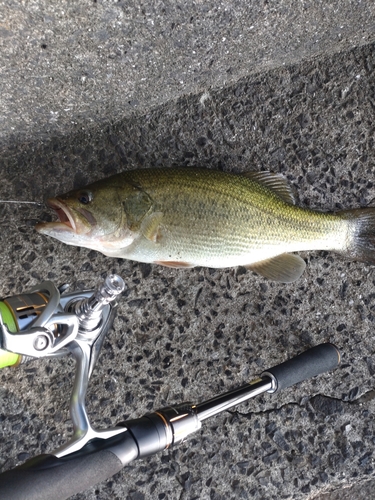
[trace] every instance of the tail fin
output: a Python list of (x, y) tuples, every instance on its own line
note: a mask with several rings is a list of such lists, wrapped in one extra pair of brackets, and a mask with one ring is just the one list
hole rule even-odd
[(358, 260), (370, 263), (375, 264), (375, 208), (359, 208), (359, 209), (340, 211), (337, 215), (340, 217), (349, 221), (349, 226), (350, 230), (347, 250), (345, 254), (354, 260)]

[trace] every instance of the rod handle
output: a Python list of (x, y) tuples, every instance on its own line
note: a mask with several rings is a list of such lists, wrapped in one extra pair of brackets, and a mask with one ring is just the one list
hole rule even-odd
[(78, 493), (90, 488), (99, 482), (111, 477), (118, 472), (126, 465), (139, 456), (138, 446), (129, 432), (125, 433), (106, 440), (90, 443), (78, 452), (59, 458), (53, 455), (40, 455), (29, 460), (22, 465), (0, 474), (0, 498), (8, 500), (65, 500)]
[(299, 355), (263, 372), (260, 377), (267, 377), (272, 378), (273, 386), (268, 392), (273, 393), (279, 390), (286, 388), (310, 378), (334, 369), (340, 364), (341, 358), (340, 352), (336, 346), (330, 343), (324, 343), (319, 345), (315, 346)]

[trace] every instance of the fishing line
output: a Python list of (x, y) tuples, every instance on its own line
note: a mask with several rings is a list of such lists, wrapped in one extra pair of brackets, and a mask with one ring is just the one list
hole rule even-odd
[[(20, 227), (28, 227), (27, 221), (30, 219), (24, 219), (18, 223), (17, 224), (13, 221), (9, 221), (8, 217), (4, 219), (0, 220), (0, 225), (2, 228), (4, 227), (20, 229)], [(30, 201), (12, 200), (0, 200), (0, 203), (18, 205), (29, 204), (36, 205), (38, 209), (42, 208), (45, 204), (41, 202)], [(3, 214), (4, 216), (5, 218), (5, 214)], [(18, 224), (21, 223), (21, 225)]]
[(22, 204), (34, 204), (39, 206), (43, 206), (44, 204), (45, 203), (29, 201), (25, 201), (7, 200), (0, 200), (0, 203), (5, 203)]

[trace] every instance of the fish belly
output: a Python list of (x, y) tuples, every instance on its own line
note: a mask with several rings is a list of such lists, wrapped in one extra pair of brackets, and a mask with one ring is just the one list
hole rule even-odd
[(285, 220), (285, 217), (274, 216), (265, 221), (263, 216), (256, 218), (249, 213), (247, 229), (242, 222), (233, 220), (232, 224), (226, 223), (221, 219), (208, 221), (204, 224), (197, 225), (185, 220), (183, 224), (162, 224), (160, 242), (155, 243), (140, 235), (135, 240), (130, 246), (122, 250), (121, 257), (148, 263), (159, 262), (173, 262), (188, 266), (200, 266), (216, 268), (232, 267), (241, 265), (245, 266), (265, 260), (287, 252), (319, 250), (330, 250), (341, 251), (345, 250), (347, 223), (332, 214), (319, 214), (294, 207), (287, 207), (299, 212), (300, 220), (295, 217), (291, 220)]

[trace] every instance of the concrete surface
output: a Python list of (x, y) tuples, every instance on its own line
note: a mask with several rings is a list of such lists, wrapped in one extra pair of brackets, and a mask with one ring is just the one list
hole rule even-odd
[(120, 119), (137, 110), (145, 110), (183, 95), (225, 86), (251, 73), (318, 55), (362, 45), (374, 40), (375, 4), (370, 1), (284, 0), (280, 2), (261, 0), (244, 1), (239, 0), (205, 1), (161, 1), (153, 2), (84, 0), (51, 2), (47, 0), (2, 0), (0, 4), (0, 143), (4, 144), (46, 140), (53, 134), (65, 134), (91, 125)]
[[(23, 205), (0, 205), (1, 276), (0, 297), (17, 293), (44, 279), (71, 283), (73, 288), (94, 287), (100, 277), (115, 271), (125, 278), (128, 288), (90, 384), (88, 403), (90, 416), (97, 427), (106, 427), (167, 404), (191, 400), (198, 402), (247, 381), (261, 371), (316, 344), (330, 340), (342, 349), (343, 361), (340, 369), (274, 395), (263, 396), (209, 421), (198, 434), (176, 449), (136, 462), (106, 482), (76, 496), (74, 500), (107, 499), (302, 499), (370, 498), (374, 481), (374, 394), (375, 353), (374, 340), (374, 267), (322, 252), (304, 253), (308, 268), (300, 280), (290, 285), (275, 284), (242, 269), (215, 271), (210, 269), (172, 270), (105, 257), (92, 251), (69, 247), (35, 233), (33, 226), (36, 220), (52, 218), (47, 209)], [(30, 100), (30, 85), (18, 85), (23, 72), (5, 73), (0, 82), (6, 86), (6, 119), (2, 128), (2, 142), (0, 199), (37, 200), (125, 169), (161, 165), (196, 165), (236, 172), (269, 169), (285, 174), (296, 190), (299, 204), (324, 209), (338, 209), (369, 205), (375, 197), (373, 148), (374, 144), (375, 46), (371, 44), (351, 49), (347, 43), (346, 50), (270, 69), (262, 67), (227, 85), (220, 77), (212, 89), (172, 99), (179, 94), (155, 85), (157, 107), (145, 98), (140, 112), (131, 114), (116, 108), (117, 99), (104, 91), (86, 95), (66, 79), (66, 95), (76, 103), (68, 119), (47, 121), (51, 98), (56, 106), (62, 106), (61, 96), (53, 86), (44, 91), (35, 86), (35, 101)], [(66, 440), (71, 430), (67, 405), (74, 367), (72, 359), (39, 361), (1, 372), (0, 467), (5, 470), (35, 455), (53, 449)], [(371, 25), (366, 3), (340, 4), (343, 13), (347, 4)], [(15, 54), (27, 53), (28, 39), (15, 36)], [(30, 3), (19, 11), (38, 19), (37, 3)], [(7, 97), (11, 83), (15, 90), (13, 103)], [(60, 43), (61, 61), (69, 47)], [(143, 60), (142, 71), (151, 71)], [(105, 9), (113, 4), (102, 4), (98, 8)]]
[(320, 494), (312, 498), (315, 500), (344, 500), (367, 499), (372, 499), (374, 496), (374, 490), (375, 482), (370, 480), (371, 481), (360, 481), (356, 484), (352, 486), (327, 493)]

